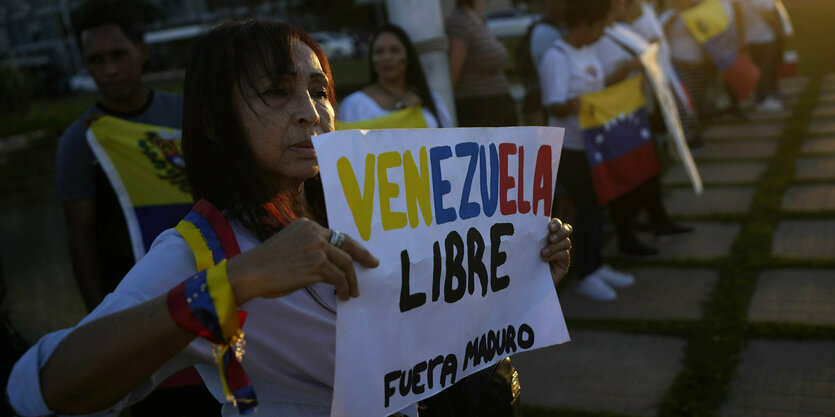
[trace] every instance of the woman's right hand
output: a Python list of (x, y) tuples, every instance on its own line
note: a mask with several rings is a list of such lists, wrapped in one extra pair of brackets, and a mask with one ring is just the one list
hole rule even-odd
[(347, 236), (341, 249), (330, 243), (331, 230), (323, 227), (311, 220), (303, 218), (293, 222), (286, 228), (251, 250), (244, 252), (228, 261), (228, 275), (237, 303), (241, 305), (253, 298), (260, 297), (271, 298), (280, 297), (317, 282), (326, 282), (334, 285), (338, 297), (342, 300), (359, 296), (359, 292), (353, 260), (365, 267), (374, 268), (379, 264), (379, 260), (353, 239)]

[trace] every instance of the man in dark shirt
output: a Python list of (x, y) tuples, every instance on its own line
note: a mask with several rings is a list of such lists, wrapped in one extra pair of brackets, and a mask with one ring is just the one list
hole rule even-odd
[[(75, 22), (76, 34), (84, 64), (96, 82), (100, 94), (99, 99), (66, 130), (60, 139), (57, 152), (56, 185), (58, 196), (62, 203), (69, 235), (69, 243), (74, 274), (87, 308), (93, 310), (108, 292), (112, 292), (136, 261), (124, 215), (113, 187), (87, 141), (87, 126), (96, 116), (107, 115), (133, 122), (178, 129), (182, 126), (183, 100), (181, 96), (155, 91), (142, 83), (142, 67), (148, 57), (148, 50), (141, 31), (136, 28), (120, 2), (96, 1), (83, 5)], [(204, 387), (196, 372), (192, 369), (167, 381), (162, 386), (175, 387), (159, 390), (133, 407), (133, 416), (188, 416), (219, 415), (220, 406)], [(161, 225), (157, 233), (177, 224)], [(202, 404), (187, 409), (182, 404)]]

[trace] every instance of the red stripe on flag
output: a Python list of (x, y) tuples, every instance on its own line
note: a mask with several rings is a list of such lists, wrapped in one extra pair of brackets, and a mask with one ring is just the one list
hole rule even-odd
[(723, 76), (737, 98), (741, 100), (747, 98), (756, 88), (760, 79), (761, 75), (759, 68), (745, 55), (739, 54), (734, 64), (723, 72)]
[(659, 173), (660, 169), (654, 143), (649, 141), (630, 152), (617, 158), (600, 163), (591, 168), (591, 174), (600, 205), (604, 205), (613, 199), (636, 187)]
[(214, 230), (226, 255), (226, 259), (230, 259), (239, 254), (240, 250), (234, 232), (228, 222), (218, 210), (210, 203), (202, 199), (195, 204), (192, 210), (201, 215), (207, 220)]

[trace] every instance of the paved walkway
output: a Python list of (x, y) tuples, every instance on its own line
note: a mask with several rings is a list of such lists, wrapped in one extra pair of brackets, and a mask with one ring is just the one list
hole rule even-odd
[[(729, 334), (741, 341), (740, 355), (719, 393), (723, 397), (708, 409), (722, 416), (835, 416), (835, 270), (835, 95), (835, 74), (822, 80), (819, 104), (814, 109), (789, 109), (780, 113), (753, 113), (748, 123), (727, 122), (711, 126), (705, 134), (709, 144), (695, 156), (706, 188), (703, 195), (695, 197), (680, 166), (673, 166), (664, 176), (666, 206), (673, 215), (696, 228), (695, 233), (672, 243), (657, 243), (662, 251), (657, 259), (640, 261), (618, 259), (614, 241), (609, 241), (605, 251), (614, 262), (637, 276), (636, 286), (619, 291), (619, 300), (609, 304), (596, 304), (576, 295), (569, 285), (559, 294), (573, 343), (514, 356), (526, 404), (555, 411), (549, 415), (568, 413), (643, 416), (686, 414), (675, 408), (682, 405), (675, 382), (693, 382), (694, 363), (705, 361), (694, 341), (713, 322), (702, 309), (718, 296), (713, 292), (728, 289), (736, 259), (753, 267), (750, 289), (739, 291), (748, 307), (744, 317), (739, 318), (740, 327), (750, 329), (751, 335)], [(761, 181), (770, 169), (775, 170), (787, 162), (777, 152), (788, 121), (810, 119), (792, 178), (776, 203), (765, 202), (770, 194)], [(774, 219), (765, 233), (746, 223), (750, 216), (768, 204)], [(762, 256), (749, 256), (745, 238), (749, 236), (772, 236)], [(796, 96), (813, 87), (805, 78), (784, 81), (783, 88)], [(722, 338), (719, 330), (706, 336)], [(741, 245), (733, 246), (744, 232)]]

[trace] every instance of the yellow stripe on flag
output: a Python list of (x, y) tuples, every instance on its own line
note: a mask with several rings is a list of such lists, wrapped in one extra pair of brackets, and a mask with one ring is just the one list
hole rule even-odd
[(700, 44), (702, 44), (723, 32), (729, 27), (730, 21), (725, 10), (719, 0), (705, 0), (681, 12), (681, 16), (688, 30)]
[(240, 327), (237, 316), (234, 296), (228, 279), (226, 265), (226, 258), (215, 266), (207, 270), (206, 279), (210, 295), (214, 303), (215, 308), (225, 341), (235, 335)]
[(235, 400), (234, 395), (231, 390), (227, 381), (227, 377), (223, 359), (226, 351), (231, 348), (227, 345), (213, 345), (213, 349), (216, 349), (215, 354), (215, 361), (218, 368), (219, 373), (223, 391), (227, 401), (231, 402)]
[(587, 129), (601, 126), (622, 115), (627, 115), (633, 113), (645, 105), (642, 87), (643, 76), (639, 75), (596, 92), (582, 95), (581, 100), (582, 104), (579, 119), (581, 129)]
[(90, 129), (99, 145), (106, 154), (124, 186), (133, 207), (175, 204), (192, 204), (192, 199), (187, 189), (185, 173), (182, 165), (181, 130), (146, 124), (132, 122), (109, 116), (102, 116), (91, 124)]
[(376, 118), (349, 122), (337, 121), (336, 126), (336, 130), (366, 129), (416, 128), (427, 128), (427, 124), (420, 106), (414, 106), (396, 111), (384, 116)]
[(210, 268), (214, 265), (214, 259), (212, 253), (199, 229), (192, 223), (182, 219), (175, 228), (184, 238), (194, 254), (197, 265), (197, 270), (200, 271)]

